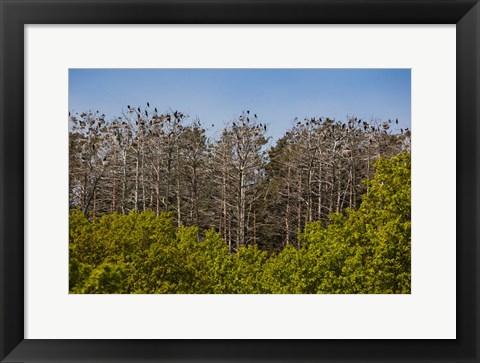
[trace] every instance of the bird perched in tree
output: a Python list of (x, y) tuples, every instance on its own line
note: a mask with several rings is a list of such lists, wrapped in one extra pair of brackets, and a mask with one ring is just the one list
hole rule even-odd
[(139, 106), (138, 109), (137, 109), (140, 114), (141, 110)]
[(396, 121), (395, 121), (398, 126), (398, 118), (396, 118)]
[(150, 107), (150, 105), (148, 101), (147, 103), (147, 107)]
[(157, 108), (154, 109), (155, 111), (156, 114), (158, 112), (157, 109)]

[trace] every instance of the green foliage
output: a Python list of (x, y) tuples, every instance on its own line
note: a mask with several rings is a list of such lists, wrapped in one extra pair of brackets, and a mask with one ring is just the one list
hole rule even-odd
[(324, 275), (317, 292), (328, 293), (410, 293), (411, 222), (411, 195), (410, 154), (400, 154), (389, 160), (379, 160), (376, 165), (377, 171), (375, 177), (369, 184), (369, 194), (364, 197), (361, 205), (357, 211), (349, 210), (347, 216), (331, 215), (332, 223), (325, 228), (318, 221), (308, 225), (301, 237), (310, 253), (317, 257), (317, 267)]
[(111, 294), (124, 292), (124, 282), (126, 275), (126, 271), (124, 266), (118, 262), (114, 263), (104, 262), (103, 263), (91, 271), (90, 275), (85, 281), (83, 289), (81, 289), (81, 293), (104, 293)]
[(322, 221), (310, 222), (299, 235), (301, 248), (287, 245), (279, 252), (271, 255), (256, 246), (241, 247), (234, 253), (230, 252), (221, 235), (212, 229), (202, 233), (197, 226), (174, 228), (172, 214), (148, 211), (123, 215), (115, 213), (88, 220), (81, 211), (72, 210), (70, 214), (70, 260), (69, 281), (71, 293), (137, 293), (188, 294), (195, 293), (210, 294), (217, 293), (240, 294), (264, 293), (283, 294), (344, 293), (387, 294), (410, 293), (411, 225), (411, 198), (410, 155), (406, 153), (377, 161), (375, 178), (368, 182), (368, 194), (364, 196), (359, 209), (331, 215), (329, 224), (325, 226)]

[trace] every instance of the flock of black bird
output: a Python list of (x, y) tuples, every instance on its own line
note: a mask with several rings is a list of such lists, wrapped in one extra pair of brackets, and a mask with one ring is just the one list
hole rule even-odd
[[(389, 119), (376, 127), (366, 122), (359, 118), (353, 117), (346, 123), (341, 123), (341, 129), (349, 128), (353, 129), (355, 125), (359, 126), (362, 125), (365, 132), (370, 129), (372, 133), (382, 131), (386, 133), (393, 121)], [(297, 127), (307, 127), (317, 125), (330, 125), (335, 123), (335, 119), (325, 118), (315, 118), (305, 118), (303, 123), (296, 118), (295, 119)], [(87, 121), (90, 126), (98, 129), (106, 123), (105, 118), (105, 113), (96, 118), (87, 118), (87, 113), (83, 113), (79, 116), (83, 119), (78, 121), (80, 126), (84, 129)], [(172, 121), (172, 114), (174, 118), (173, 120), (178, 125), (178, 121), (187, 116), (179, 111), (175, 111), (159, 117), (157, 108), (155, 106), (154, 111), (153, 123), (162, 122), (161, 117), (168, 122)], [(127, 104), (127, 114), (136, 113), (137, 117), (135, 122), (137, 126), (143, 126), (148, 122), (152, 127), (152, 119), (148, 121), (142, 118), (141, 107), (133, 108)], [(245, 125), (250, 122), (251, 115), (248, 109), (246, 113), (237, 117), (237, 121)], [(267, 132), (267, 124), (259, 123), (256, 127), (256, 132), (262, 129)], [(410, 137), (411, 131), (407, 128), (401, 128), (400, 133)], [(240, 126), (234, 121), (232, 121), (233, 129), (237, 132)], [(129, 124), (119, 116), (117, 120), (122, 120), (121, 125), (126, 126)], [(111, 125), (115, 130), (120, 125), (115, 121)], [(101, 162), (104, 166), (108, 164), (106, 155)], [(83, 163), (87, 162), (87, 158), (82, 155), (81, 159)], [(143, 112), (148, 119), (149, 114), (146, 108)], [(116, 132), (117, 141), (120, 142), (120, 133)], [(396, 125), (400, 124), (397, 117), (394, 122)], [(92, 150), (95, 151), (95, 145), (93, 142), (91, 145)], [(150, 103), (146, 102), (147, 108), (150, 108)], [(71, 118), (71, 112), (68, 111), (69, 118)], [(257, 115), (253, 114), (254, 119), (257, 119)], [(286, 133), (287, 137), (291, 133), (287, 131)], [(212, 129), (215, 125), (212, 122)], [(153, 133), (149, 128), (148, 132)], [(99, 111), (95, 113), (98, 115)]]
[[(365, 132), (370, 128), (371, 132), (380, 131), (387, 132), (393, 122), (391, 119), (376, 127), (366, 122), (359, 118), (353, 117), (346, 123), (342, 123), (340, 128), (344, 129), (348, 127), (353, 129), (355, 122), (358, 126), (362, 124)], [(304, 118), (304, 126), (323, 125), (333, 124), (336, 119), (324, 118)], [(136, 125), (144, 126), (146, 122), (142, 118), (141, 107), (133, 108), (129, 105), (127, 105), (127, 113), (136, 113), (137, 116)], [(245, 124), (245, 118), (248, 124), (250, 121), (251, 111), (247, 109), (246, 114), (238, 116), (237, 120)], [(172, 112), (175, 120), (179, 120), (186, 116), (186, 115), (178, 111)], [(105, 122), (105, 114), (102, 114), (98, 119), (99, 127)], [(411, 135), (408, 128), (400, 129), (401, 134)], [(261, 123), (256, 127), (261, 128), (265, 131), (267, 130), (267, 125)], [(167, 114), (163, 118), (170, 123), (171, 120), (171, 114)], [(154, 120), (157, 120), (158, 112), (156, 106), (154, 109)], [(86, 127), (85, 121), (80, 120), (79, 123), (81, 127)], [(296, 124), (297, 126), (301, 126), (302, 122), (295, 118)], [(147, 109), (145, 109), (143, 114), (148, 118), (149, 114)], [(239, 127), (236, 123), (232, 122), (234, 129)], [(400, 124), (397, 117), (394, 122), (396, 125)], [(80, 116), (84, 118), (88, 115), (83, 112)], [(122, 120), (122, 125), (126, 126), (128, 123)], [(146, 101), (147, 108), (150, 108), (150, 103)], [(254, 119), (257, 119), (257, 114), (253, 114)], [(95, 145), (93, 143), (91, 148), (95, 149)], [(150, 120), (148, 124), (152, 125), (152, 120)], [(69, 110), (68, 114), (71, 118), (71, 113)], [(90, 122), (96, 122), (93, 118)], [(212, 128), (216, 125), (211, 123)], [(121, 120), (122, 116), (117, 119)], [(97, 115), (100, 111), (96, 111)], [(115, 121), (113, 125), (115, 128)]]

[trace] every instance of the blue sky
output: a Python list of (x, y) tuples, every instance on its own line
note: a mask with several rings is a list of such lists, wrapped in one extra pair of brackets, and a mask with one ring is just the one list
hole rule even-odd
[(106, 114), (107, 120), (121, 115), (128, 105), (144, 108), (148, 102), (160, 112), (177, 109), (193, 118), (198, 116), (210, 136), (214, 136), (226, 123), (245, 109), (257, 114), (259, 121), (268, 125), (268, 134), (275, 140), (282, 136), (291, 126), (295, 117), (328, 117), (346, 121), (347, 115), (354, 115), (363, 119), (377, 118), (383, 120), (399, 118), (399, 128), (411, 127), (411, 69), (69, 69), (69, 110), (73, 112), (99, 111)]

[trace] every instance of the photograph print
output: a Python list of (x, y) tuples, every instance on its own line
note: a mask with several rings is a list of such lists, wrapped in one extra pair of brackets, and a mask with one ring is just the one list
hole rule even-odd
[(411, 294), (411, 69), (70, 69), (68, 117), (69, 152), (69, 294)]

